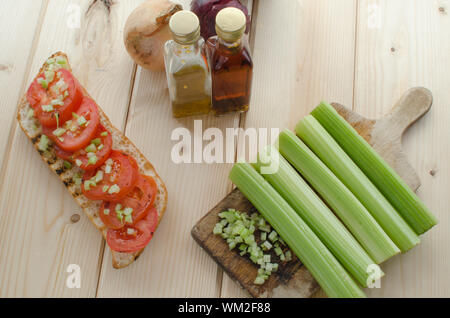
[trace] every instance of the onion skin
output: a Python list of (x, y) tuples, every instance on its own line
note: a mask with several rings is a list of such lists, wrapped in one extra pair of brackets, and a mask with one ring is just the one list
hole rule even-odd
[(172, 15), (178, 11), (182, 10), (182, 6), (174, 3), (168, 0), (148, 0), (140, 5), (131, 13), (126, 22), (124, 30), (124, 40), (125, 46), (129, 54), (137, 64), (146, 69), (153, 71), (160, 71), (164, 70), (164, 43), (172, 38), (168, 24)]

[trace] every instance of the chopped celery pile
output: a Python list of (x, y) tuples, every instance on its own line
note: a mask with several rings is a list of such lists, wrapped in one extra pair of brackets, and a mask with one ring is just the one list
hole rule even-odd
[[(254, 213), (250, 216), (234, 209), (230, 209), (219, 213), (220, 220), (213, 229), (213, 233), (220, 236), (227, 241), (230, 250), (238, 247), (241, 256), (248, 255), (251, 261), (259, 266), (258, 274), (254, 281), (255, 284), (261, 285), (267, 280), (272, 273), (277, 271), (279, 264), (274, 258), (275, 254), (280, 261), (289, 261), (293, 258), (290, 250), (286, 250), (287, 248), (284, 242), (278, 234), (266, 221), (261, 215)], [(271, 249), (276, 254), (270, 253)]]

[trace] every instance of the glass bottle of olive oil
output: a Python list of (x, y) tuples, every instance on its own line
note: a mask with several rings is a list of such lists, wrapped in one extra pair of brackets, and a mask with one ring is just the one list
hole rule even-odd
[(203, 47), (204, 41), (200, 34), (199, 18), (194, 13), (184, 10), (176, 13), (172, 16), (169, 25), (173, 39), (165, 42), (165, 65), (168, 84), (173, 113), (173, 116), (177, 118), (210, 113), (211, 105), (211, 78)]
[(216, 17), (216, 30), (217, 36), (210, 37), (207, 41), (206, 46), (208, 60), (212, 78), (212, 112), (218, 116), (233, 112), (246, 112), (249, 108), (253, 70), (253, 64), (247, 40), (244, 34), (246, 26), (246, 16), (240, 9), (232, 7), (228, 7), (219, 11)]

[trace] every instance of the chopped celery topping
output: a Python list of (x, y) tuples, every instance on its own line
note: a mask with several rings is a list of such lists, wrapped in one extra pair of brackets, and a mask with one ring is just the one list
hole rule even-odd
[(101, 144), (101, 140), (100, 138), (96, 138), (92, 140), (91, 143), (92, 144), (96, 146), (99, 146)]
[(82, 181), (82, 180), (81, 176), (77, 173), (72, 177), (74, 178), (72, 178), (76, 186), (77, 184), (77, 186), (81, 185)]
[(46, 80), (42, 78), (38, 78), (37, 81), (42, 87), (42, 88), (46, 89), (48, 88), (48, 84), (47, 80)]
[(97, 150), (96, 146), (95, 144), (92, 144), (88, 145), (85, 149), (85, 151), (89, 153), (96, 152)]
[(50, 112), (54, 110), (54, 109), (53, 105), (42, 105), (41, 107), (43, 111), (48, 112)]
[(56, 63), (57, 63), (64, 66), (65, 65), (67, 64), (67, 60), (63, 57), (59, 56), (56, 59)]
[(56, 119), (57, 124), (57, 128), (59, 128), (59, 113), (55, 112), (57, 113), (54, 114)]
[(124, 215), (128, 216), (132, 214), (133, 210), (133, 209), (128, 207), (124, 209)]
[(50, 83), (54, 80), (55, 74), (55, 72), (53, 71), (45, 71), (44, 73), (46, 81), (49, 83)]
[(127, 234), (130, 235), (136, 235), (137, 233), (135, 229), (129, 228), (127, 230)]
[(132, 216), (133, 215), (125, 215), (124, 222), (125, 220), (125, 224), (126, 223), (132, 224), (133, 223)]
[(72, 164), (68, 161), (64, 161), (63, 164), (64, 168), (66, 169), (70, 169), (72, 168)]
[(96, 182), (91, 179), (84, 181), (84, 187), (86, 191), (89, 191), (91, 186), (95, 187), (97, 185)]
[(113, 185), (109, 188), (108, 193), (111, 194), (118, 193), (120, 191), (120, 187), (116, 184)]
[(44, 152), (48, 150), (49, 143), (50, 141), (46, 135), (41, 135), (40, 142), (39, 140), (38, 148), (39, 150)]
[(77, 121), (79, 125), (80, 126), (81, 126), (85, 125), (87, 121), (84, 116), (78, 116)]
[(88, 153), (88, 157), (89, 157), (88, 162), (88, 164), (93, 165), (98, 161), (98, 157), (95, 154), (91, 156), (89, 156), (89, 154), (91, 154), (92, 153)]
[(109, 172), (110, 174), (112, 170), (112, 166), (111, 165), (107, 163), (105, 167), (105, 173), (109, 174)]
[[(278, 240), (278, 235), (265, 220), (261, 215), (254, 213), (250, 216), (245, 213), (232, 209), (219, 213), (220, 220), (213, 229), (213, 233), (220, 236), (227, 241), (230, 250), (238, 247), (240, 256), (248, 255), (252, 262), (259, 265), (258, 273), (253, 283), (260, 286), (269, 278), (272, 273), (277, 271), (279, 264), (274, 260), (276, 254), (281, 261), (292, 259), (292, 254), (288, 249), (285, 254), (280, 246), (280, 240)], [(273, 244), (266, 240), (268, 239), (277, 245), (274, 250)], [(255, 236), (257, 230), (260, 232), (260, 236)], [(256, 242), (256, 237), (260, 238), (260, 243)], [(275, 255), (268, 254), (273, 249)]]
[(64, 102), (62, 100), (58, 99), (53, 99), (50, 103), (50, 105), (54, 106), (58, 105), (59, 106), (63, 106), (64, 104)]
[(54, 130), (53, 133), (55, 136), (60, 137), (66, 132), (66, 129), (62, 128), (58, 128)]
[(103, 178), (104, 174), (102, 170), (98, 170), (95, 176), (95, 179), (94, 179), (96, 183), (98, 183), (103, 180)]

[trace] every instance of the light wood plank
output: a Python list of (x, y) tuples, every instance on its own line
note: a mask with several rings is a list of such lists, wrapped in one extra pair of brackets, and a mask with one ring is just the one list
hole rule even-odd
[[(448, 74), (450, 67), (448, 56), (450, 49), (450, 0), (399, 0), (395, 1), (381, 0), (362, 0), (359, 5), (358, 19), (357, 58), (355, 89), (355, 110), (368, 117), (377, 117), (387, 112), (406, 89), (415, 86), (424, 86), (431, 90), (434, 96), (434, 103), (430, 112), (422, 119), (404, 136), (403, 147), (412, 165), (416, 170), (422, 182), (418, 194), (438, 217), (440, 224), (424, 235), (421, 244), (406, 254), (395, 257), (382, 266), (386, 274), (381, 283), (381, 289), (368, 290), (368, 295), (387, 297), (447, 297), (450, 293), (450, 282), (448, 278), (448, 260), (450, 253), (448, 248), (450, 220), (448, 209), (450, 202), (448, 191), (450, 184), (450, 170), (448, 164), (450, 149), (446, 140), (450, 133), (450, 128), (446, 121), (450, 116), (450, 80)], [(380, 14), (380, 26), (375, 28), (373, 23), (376, 14)], [(430, 174), (431, 170), (435, 171), (434, 177)]]
[[(296, 1), (286, 0), (282, 1), (259, 1), (257, 13), (253, 55), (255, 76), (250, 111), (245, 117), (244, 128), (293, 128), (298, 121), (323, 99), (342, 103), (350, 107), (352, 106), (356, 5), (356, 1), (352, 0), (339, 1), (313, 0)], [(225, 274), (222, 289), (222, 297), (242, 297), (247, 295)]]
[[(27, 297), (44, 296), (95, 296), (103, 247), (101, 235), (82, 213), (80, 209), (61, 183), (46, 167), (23, 133), (17, 128), (14, 132), (11, 150), (4, 175), (2, 190), (0, 194), (0, 280), (1, 284), (0, 297), (23, 296)], [(93, 97), (103, 108), (117, 127), (123, 128), (128, 106), (131, 81), (134, 71), (134, 65), (124, 49), (122, 37), (122, 30), (126, 18), (139, 1), (117, 1), (109, 8), (104, 5), (110, 2), (97, 1), (91, 6), (92, 1), (59, 0), (49, 2), (30, 72), (25, 85), (29, 84), (32, 78), (46, 58), (55, 51), (62, 50), (68, 53), (75, 74)], [(69, 289), (65, 286), (68, 275), (66, 271), (68, 264), (78, 264), (81, 268), (81, 289)], [(82, 214), (78, 223), (71, 223), (72, 214)], [(78, 9), (81, 17), (80, 28), (76, 27)]]
[[(19, 2), (13, 0), (8, 0), (0, 2), (0, 20), (3, 26), (0, 30), (0, 39), (2, 39), (2, 49), (0, 52), (0, 149), (6, 149), (8, 140), (11, 134), (12, 127), (16, 125), (14, 121), (16, 106), (23, 89), (22, 83), (27, 73), (27, 69), (29, 57), (36, 35), (36, 31), (39, 31), (41, 13), (45, 13), (46, 1), (37, 0), (39, 1), (27, 0)], [(0, 152), (0, 167), (1, 169), (4, 157), (7, 151)]]
[[(196, 222), (231, 190), (231, 184), (228, 179), (229, 164), (174, 164), (171, 158), (171, 149), (177, 142), (171, 140), (172, 131), (179, 127), (186, 127), (193, 134), (194, 118), (177, 120), (172, 117), (165, 74), (152, 72), (138, 68), (127, 125), (126, 133), (152, 162), (167, 186), (169, 200), (166, 213), (152, 241), (135, 264), (119, 271), (112, 269), (108, 250), (105, 251), (105, 260), (102, 267), (98, 293), (98, 297), (218, 297), (220, 293), (221, 272), (213, 261), (193, 240), (190, 235), (190, 230)], [(197, 118), (202, 120), (203, 131), (210, 127), (216, 127), (224, 132), (227, 127), (233, 128), (238, 126), (239, 116), (233, 115), (220, 118), (205, 116)], [(179, 1), (186, 8), (190, 1)]]

